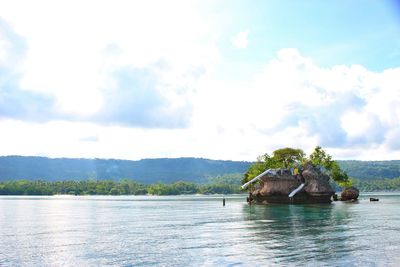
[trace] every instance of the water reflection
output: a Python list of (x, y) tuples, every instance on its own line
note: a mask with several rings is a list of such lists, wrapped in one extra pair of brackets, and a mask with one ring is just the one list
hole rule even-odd
[(278, 263), (283, 260), (286, 262), (292, 262), (310, 264), (309, 260), (330, 263), (335, 262), (338, 258), (347, 256), (350, 252), (348, 248), (348, 243), (351, 242), (352, 237), (346, 234), (347, 222), (351, 220), (349, 209), (342, 205), (339, 209), (335, 204), (293, 205), (283, 205), (273, 204), (271, 205), (255, 205), (251, 206), (247, 205), (243, 205), (243, 214), (244, 218), (247, 222), (247, 226), (254, 234), (254, 243), (259, 250), (263, 250), (267, 258), (273, 258)]
[(96, 266), (110, 265), (125, 266), (224, 266), (243, 265), (247, 266), (296, 265), (339, 266), (346, 265), (377, 266), (395, 266), (398, 261), (400, 230), (400, 196), (394, 197), (379, 196), (379, 203), (370, 203), (368, 198), (361, 198), (360, 203), (334, 203), (330, 205), (266, 205), (248, 206), (242, 196), (226, 196), (227, 204), (223, 208), (220, 196), (136, 197), (76, 197), (67, 199), (55, 197), (42, 198), (20, 197), (0, 197), (0, 266), (57, 266), (61, 265)]

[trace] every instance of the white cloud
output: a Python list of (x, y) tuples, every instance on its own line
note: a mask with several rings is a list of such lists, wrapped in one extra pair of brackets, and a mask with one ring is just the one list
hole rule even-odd
[[(202, 90), (196, 97), (197, 102), (194, 115), (194, 125), (200, 131), (207, 128), (208, 133), (213, 132), (208, 128), (215, 129), (215, 135), (221, 131), (225, 139), (215, 141), (210, 147), (218, 147), (230, 139), (238, 154), (254, 156), (284, 146), (300, 147), (310, 152), (315, 145), (322, 145), (339, 157), (346, 157), (351, 154), (353, 158), (372, 159), (399, 157), (400, 153), (389, 148), (387, 144), (388, 140), (394, 140), (393, 136), (397, 133), (390, 131), (399, 125), (400, 87), (400, 68), (379, 73), (370, 71), (361, 66), (334, 66), (330, 68), (321, 68), (315, 65), (311, 59), (303, 57), (296, 49), (282, 49), (277, 54), (277, 58), (269, 62), (263, 70), (252, 79), (241, 83), (230, 83), (218, 81), (210, 81), (202, 85)], [(352, 155), (349, 150), (358, 151)]]
[(0, 37), (0, 61), (1, 63), (4, 59), (5, 61), (7, 50), (6, 52), (7, 47), (6, 49), (7, 44), (4, 40), (3, 38), (5, 37)]
[[(2, 134), (0, 154), (45, 155), (51, 156), (120, 158), (135, 159), (150, 157), (169, 157), (190, 156), (225, 159), (254, 160), (256, 156), (284, 146), (300, 147), (309, 152), (315, 145), (321, 145), (340, 158), (378, 159), (399, 158), (400, 92), (400, 68), (388, 69), (382, 72), (374, 72), (359, 65), (340, 65), (322, 68), (293, 48), (279, 50), (275, 58), (269, 61), (250, 78), (234, 79), (218, 77), (216, 70), (229, 64), (220, 52), (223, 48), (218, 46), (219, 30), (211, 20), (204, 18), (194, 2), (182, 1), (116, 1), (70, 1), (64, 2), (44, 1), (14, 1), (0, 4), (0, 14), (14, 32), (0, 35), (0, 65), (9, 68), (0, 73), (0, 130)], [(232, 44), (238, 48), (247, 48), (249, 30), (244, 30), (232, 38)], [(19, 45), (17, 50), (11, 48), (10, 43)]]
[(248, 39), (249, 30), (245, 30), (245, 31), (240, 32), (234, 36), (231, 40), (232, 43), (234, 47), (241, 49), (245, 48), (247, 47), (249, 42)]
[[(144, 2), (126, 1), (111, 2), (107, 1), (75, 1), (57, 2), (44, 0), (33, 3), (30, 1), (0, 2), (0, 14), (27, 43), (27, 53), (22, 65), (20, 86), (25, 90), (53, 95), (56, 100), (54, 109), (65, 115), (75, 117), (90, 117), (100, 110), (106, 101), (104, 91), (114, 90), (115, 82), (114, 73), (121, 69), (128, 68), (145, 69), (152, 68), (160, 61), (169, 66), (155, 76), (156, 83), (163, 86), (155, 89), (171, 102), (171, 106), (182, 105), (181, 92), (193, 78), (193, 69), (208, 69), (219, 60), (219, 53), (214, 43), (212, 28), (202, 18), (195, 2), (179, 1), (148, 1)], [(110, 46), (116, 47), (117, 52), (110, 53)], [(0, 54), (5, 49), (0, 46)]]

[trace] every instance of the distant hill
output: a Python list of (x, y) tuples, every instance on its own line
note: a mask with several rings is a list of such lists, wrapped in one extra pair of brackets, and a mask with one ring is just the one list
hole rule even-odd
[(391, 179), (400, 177), (400, 160), (382, 161), (366, 161), (349, 160), (345, 161), (338, 161), (338, 162), (342, 169), (346, 171), (350, 177), (366, 180), (376, 179), (387, 178)]
[[(206, 182), (209, 177), (214, 177), (220, 175), (238, 173), (244, 174), (252, 162), (236, 161), (213, 160), (198, 158), (173, 158), (145, 159), (136, 161), (107, 159), (77, 159), (61, 158), (53, 159), (44, 157), (2, 156), (0, 159), (0, 181), (15, 180), (23, 179), (32, 180), (42, 179), (47, 181), (70, 180), (103, 179), (119, 180), (123, 178), (132, 179), (144, 183), (150, 183), (161, 182), (168, 183), (181, 180), (199, 183)], [(351, 160), (347, 161), (338, 161), (340, 165), (351, 177), (363, 180), (400, 177), (400, 161), (360, 161)]]
[(168, 183), (181, 180), (196, 182), (201, 183), (206, 181), (208, 177), (233, 173), (244, 173), (251, 163), (247, 162), (233, 161), (213, 160), (198, 158), (173, 158), (145, 159), (136, 161), (107, 159), (76, 159), (60, 158), (54, 159), (43, 157), (4, 156), (0, 158), (0, 181), (25, 179), (30, 180), (34, 180), (41, 179), (49, 181), (66, 180), (104, 179), (118, 180), (124, 178), (133, 179), (139, 182), (146, 183), (163, 182)]

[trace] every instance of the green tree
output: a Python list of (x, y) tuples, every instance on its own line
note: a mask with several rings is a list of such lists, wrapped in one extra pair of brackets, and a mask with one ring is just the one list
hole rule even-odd
[(110, 196), (111, 195), (120, 195), (121, 193), (122, 192), (118, 189), (120, 188), (114, 187), (109, 191)]
[(331, 156), (324, 151), (320, 146), (316, 146), (314, 150), (310, 155), (310, 160), (314, 167), (315, 166), (321, 166), (329, 170), (333, 167), (334, 161), (333, 161)]
[(327, 170), (330, 172), (331, 178), (341, 186), (343, 187), (347, 187), (352, 185), (352, 181), (349, 178), (346, 172), (342, 170), (335, 160), (332, 164), (331, 168)]
[(210, 184), (214, 184), (237, 185), (241, 185), (241, 181), (243, 177), (243, 174), (241, 173), (228, 173), (230, 174), (219, 175), (215, 177), (209, 177), (207, 183)]
[(256, 162), (250, 165), (250, 166), (244, 175), (244, 176), (242, 180), (242, 184), (243, 184), (249, 181), (257, 176), (263, 172), (267, 169), (277, 167), (278, 163), (266, 153), (266, 154), (263, 155), (258, 157)]
[(341, 186), (349, 186), (351, 185), (351, 181), (348, 176), (346, 172), (341, 169), (339, 165), (336, 161), (332, 160), (332, 157), (328, 154), (319, 146), (318, 145), (310, 155), (310, 162), (316, 167), (324, 167), (332, 179), (336, 182)]
[(173, 183), (172, 186), (174, 192), (177, 192), (177, 194), (192, 194), (196, 193), (198, 189), (196, 185), (196, 184), (189, 182), (180, 181)]
[(242, 180), (242, 184), (249, 181), (269, 168), (288, 168), (297, 164), (302, 165), (309, 160), (315, 167), (323, 167), (331, 178), (341, 186), (348, 186), (352, 184), (346, 172), (342, 170), (336, 161), (332, 160), (332, 157), (328, 154), (319, 146), (317, 146), (307, 159), (305, 154), (302, 149), (288, 148), (284, 148), (276, 150), (272, 153), (272, 158), (267, 153), (257, 158), (257, 161), (249, 167)]
[(273, 156), (274, 160), (282, 164), (282, 167), (287, 168), (297, 163), (299, 164), (303, 162), (305, 158), (305, 153), (300, 149), (290, 148), (286, 148), (278, 149), (273, 152)]
[(272, 158), (268, 153), (258, 157), (256, 162), (251, 165), (250, 166), (244, 176), (242, 180), (242, 184), (244, 184), (263, 172), (268, 169), (275, 168), (287, 168), (296, 164), (299, 164), (305, 161), (305, 154), (302, 149), (286, 148), (274, 150)]

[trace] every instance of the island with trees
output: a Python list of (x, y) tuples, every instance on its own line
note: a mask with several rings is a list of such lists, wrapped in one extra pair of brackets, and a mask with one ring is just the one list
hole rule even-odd
[(350, 186), (351, 182), (348, 176), (332, 158), (321, 147), (317, 146), (308, 158), (301, 149), (287, 148), (278, 149), (273, 152), (271, 157), (267, 154), (260, 156), (256, 162), (250, 166), (242, 181), (244, 188), (249, 188), (249, 192), (248, 203), (330, 203), (335, 194), (331, 181), (346, 188), (342, 193), (342, 200), (358, 199), (358, 190)]

